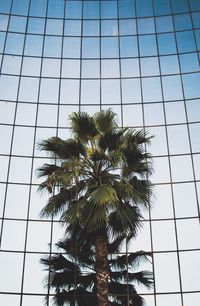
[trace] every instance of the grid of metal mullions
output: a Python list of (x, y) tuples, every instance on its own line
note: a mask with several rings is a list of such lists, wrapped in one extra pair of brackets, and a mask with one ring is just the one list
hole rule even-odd
[[(168, 137), (167, 124), (165, 108), (164, 103), (163, 104), (163, 109), (165, 124), (165, 129), (167, 146), (168, 156), (169, 169), (170, 179), (170, 187), (172, 195), (173, 214), (174, 218), (175, 233), (176, 245), (176, 249), (178, 265), (179, 277), (180, 290), (181, 296), (181, 302), (182, 306), (183, 306), (182, 284), (181, 277), (180, 259), (179, 254), (178, 235), (177, 230), (176, 217), (175, 210), (174, 197), (172, 185), (172, 180), (173, 182), (172, 176), (171, 165), (170, 156), (169, 141)], [(165, 101), (164, 96), (164, 94), (161, 70), (160, 56), (158, 56), (159, 69), (160, 75), (161, 89), (162, 97), (163, 101)], [(157, 47), (158, 49), (158, 39), (156, 34), (156, 39)], [(177, 53), (178, 53), (177, 41), (176, 43), (176, 47)], [(175, 27), (173, 23), (174, 32), (175, 31)], [(156, 22), (155, 24), (155, 31), (156, 29)]]
[[(20, 79), (22, 75), (22, 67), (23, 59), (22, 60), (20, 74)], [(162, 97), (163, 95), (163, 90), (162, 81), (162, 77), (161, 79)], [(188, 121), (188, 117), (187, 119), (187, 123), (188, 133), (189, 133)], [(15, 124), (15, 120), (14, 118), (14, 121), (13, 132), (16, 125)], [(170, 154), (169, 147), (169, 142), (168, 145), (168, 154)], [(12, 145), (13, 141), (11, 141), (11, 153), (12, 151)], [(187, 111), (186, 106), (185, 104), (186, 115), (187, 117)], [(43, 52), (44, 50), (44, 39), (43, 41)], [(172, 181), (172, 176), (170, 171), (170, 177)], [(165, 124), (166, 122), (166, 113), (165, 115)], [(190, 150), (191, 148), (191, 139), (190, 141)], [(174, 212), (174, 219), (175, 221), (175, 210)], [(27, 242), (27, 231), (26, 233), (26, 240)], [(79, 107), (80, 105), (80, 97), (79, 99)], [(16, 117), (16, 109), (15, 111), (15, 119)], [(41, 78), (41, 71), (40, 74), (39, 78)], [(19, 87), (18, 88), (18, 96), (19, 94)], [(180, 58), (179, 60), (179, 67), (180, 65)], [(171, 186), (172, 188), (172, 183), (169, 183)], [(172, 196), (173, 194), (173, 187), (172, 189)], [(179, 252), (178, 246), (177, 244), (177, 249)], [(188, 219), (186, 218), (179, 218), (182, 219)], [(122, 105), (122, 99), (121, 101), (121, 107)], [(143, 118), (144, 116), (144, 110), (143, 112)], [(13, 133), (12, 140), (14, 136), (14, 134)], [(11, 219), (14, 220), (19, 220), (17, 219)], [(2, 229), (3, 227), (3, 222), (2, 223)], [(19, 86), (20, 86), (20, 80), (19, 82)], [(30, 200), (30, 195), (29, 197), (29, 202)], [(4, 214), (3, 216), (3, 220), (4, 220)], [(177, 229), (176, 231), (176, 236), (177, 234)], [(160, 61), (159, 62), (159, 67), (160, 65)], [(194, 172), (194, 168), (193, 169), (193, 174)], [(5, 43), (6, 45), (6, 41), (5, 39)], [(177, 41), (176, 39), (176, 43), (177, 45)], [(43, 60), (43, 56), (42, 54), (42, 58)], [(38, 96), (39, 98), (39, 94), (38, 92)], [(17, 105), (16, 103), (16, 107), (17, 109)], [(167, 130), (166, 128), (166, 132), (167, 134)], [(188, 217), (189, 218), (191, 219), (192, 218)], [(25, 45), (25, 40), (24, 43)], [(140, 62), (140, 57), (139, 60)], [(80, 82), (81, 84), (81, 79)], [(81, 93), (81, 88), (80, 91)], [(37, 126), (37, 121), (36, 124)], [(8, 183), (8, 178), (7, 181)], [(196, 192), (197, 194), (197, 189)], [(177, 218), (176, 219), (180, 219), (178, 218)], [(189, 51), (188, 53), (190, 53)], [(23, 57), (23, 55), (21, 56)], [(160, 60), (160, 58), (158, 59)], [(162, 101), (161, 103), (163, 103)], [(156, 126), (158, 126), (157, 124)], [(14, 156), (13, 154), (12, 156)], [(194, 167), (194, 163), (193, 166)], [(165, 184), (164, 182), (163, 184)], [(20, 220), (22, 220), (21, 218)], [(24, 243), (26, 244), (26, 242)], [(30, 4), (29, 5), (30, 7)], [(26, 38), (25, 39), (26, 41)], [(4, 47), (5, 49), (5, 46)], [(2, 62), (3, 64), (3, 61)], [(42, 67), (42, 64), (41, 65)], [(160, 71), (161, 73), (161, 70)], [(121, 77), (121, 74), (120, 75)], [(101, 75), (100, 76), (101, 78)], [(140, 79), (141, 81), (141, 78)], [(184, 95), (184, 92), (183, 93)], [(185, 99), (184, 100), (185, 102)], [(9, 174), (9, 171), (8, 172)], [(174, 202), (174, 199), (173, 200)], [(177, 240), (177, 237), (176, 238)], [(180, 271), (179, 272), (180, 274)], [(23, 288), (22, 289), (23, 291)]]

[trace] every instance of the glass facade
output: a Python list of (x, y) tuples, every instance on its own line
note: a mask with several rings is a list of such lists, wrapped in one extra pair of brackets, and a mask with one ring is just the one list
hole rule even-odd
[(40, 220), (39, 213), (46, 200), (46, 195), (40, 196), (37, 191), (37, 187), (40, 182), (35, 173), (36, 169), (49, 159), (37, 149), (37, 143), (41, 140), (56, 135), (64, 138), (69, 136), (68, 116), (71, 112), (81, 110), (92, 114), (101, 109), (111, 108), (118, 115), (120, 125), (136, 128), (144, 128), (155, 136), (149, 149), (152, 154), (155, 172), (152, 177), (155, 188), (154, 208), (145, 217), (143, 229), (136, 240), (129, 247), (129, 252), (143, 250), (153, 252), (153, 264), (144, 268), (153, 270), (155, 278), (155, 287), (149, 292), (139, 286), (138, 291), (145, 299), (148, 306), (196, 306), (200, 296), (199, 272), (200, 268), (200, 230), (199, 217), (200, 207), (198, 203), (200, 196), (200, 67), (200, 0), (104, 0), (100, 1), (54, 0), (0, 0), (0, 7), (0, 149), (0, 234), (1, 240), (0, 263), (0, 304), (6, 306), (43, 306), (46, 293), (54, 294), (42, 285), (45, 274), (38, 260), (45, 254), (56, 251), (53, 245), (63, 236), (63, 230), (56, 220)]

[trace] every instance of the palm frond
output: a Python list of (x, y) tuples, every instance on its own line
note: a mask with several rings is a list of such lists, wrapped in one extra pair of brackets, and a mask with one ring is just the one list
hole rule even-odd
[(76, 138), (80, 140), (84, 143), (91, 139), (98, 134), (97, 133), (97, 132), (93, 118), (88, 115), (87, 113), (83, 112), (75, 113), (75, 112), (70, 115), (71, 127), (74, 134)]
[(106, 109), (108, 110), (103, 110), (94, 114), (93, 118), (94, 118), (95, 125), (97, 129), (100, 133), (101, 134), (109, 133), (114, 130), (117, 126), (116, 118), (116, 114), (110, 109)]
[(124, 232), (128, 234), (131, 233), (135, 237), (141, 225), (142, 216), (141, 215), (137, 207), (136, 206), (132, 206), (127, 203), (120, 203), (115, 211), (111, 212), (109, 216), (109, 225), (113, 233), (113, 235), (118, 235)]
[(144, 286), (148, 289), (152, 288), (153, 284), (153, 276), (152, 272), (148, 271), (139, 271), (141, 272), (133, 273), (128, 273), (128, 277), (129, 281), (133, 281), (139, 283), (137, 284), (142, 285)]

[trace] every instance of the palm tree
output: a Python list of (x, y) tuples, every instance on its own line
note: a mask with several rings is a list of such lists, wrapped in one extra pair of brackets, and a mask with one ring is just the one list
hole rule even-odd
[(66, 225), (70, 224), (71, 232), (79, 225), (87, 238), (92, 233), (94, 237), (95, 253), (95, 265), (97, 293), (99, 306), (108, 306), (108, 281), (109, 277), (108, 246), (108, 236), (118, 237), (124, 234), (136, 234), (141, 224), (142, 216), (142, 209), (149, 209), (151, 194), (151, 184), (146, 178), (152, 171), (149, 156), (145, 151), (145, 145), (149, 143), (150, 139), (144, 131), (118, 127), (115, 114), (110, 110), (104, 110), (90, 116), (85, 112), (73, 113), (70, 117), (72, 134), (72, 138), (65, 140), (55, 137), (43, 141), (39, 144), (39, 148), (49, 153), (57, 161), (52, 164), (45, 164), (37, 170), (40, 177), (45, 177), (45, 181), (40, 184), (40, 190), (47, 190), (51, 195), (47, 203), (41, 212), (41, 216), (46, 217), (60, 215), (60, 220)]
[[(81, 247), (77, 242), (77, 240), (71, 237), (58, 242), (56, 245), (60, 253), (42, 258), (41, 262), (50, 273), (50, 277), (47, 278), (46, 284), (55, 290), (54, 300), (54, 304), (58, 306), (68, 305), (72, 306), (76, 305), (78, 306), (87, 305), (94, 306), (98, 305), (95, 266), (95, 253), (93, 236), (90, 240), (87, 240)], [(150, 288), (153, 284), (152, 273), (148, 271), (130, 272), (132, 270), (139, 267), (140, 263), (147, 261), (151, 254), (151, 253), (141, 251), (123, 255), (119, 255), (120, 246), (124, 239), (126, 239), (125, 236), (121, 236), (110, 243), (108, 243), (108, 260), (110, 273), (109, 286), (109, 303), (113, 306), (123, 306), (127, 305), (132, 306), (144, 306), (144, 299), (136, 292), (135, 284), (140, 284), (148, 288)]]

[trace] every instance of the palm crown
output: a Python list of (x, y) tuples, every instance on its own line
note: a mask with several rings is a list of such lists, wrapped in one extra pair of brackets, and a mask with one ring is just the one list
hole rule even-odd
[[(151, 202), (151, 185), (147, 178), (152, 170), (149, 156), (145, 151), (145, 145), (149, 143), (150, 139), (144, 131), (125, 128), (119, 128), (116, 121), (116, 115), (110, 110), (104, 110), (90, 116), (86, 113), (73, 113), (70, 117), (72, 133), (72, 138), (65, 140), (55, 137), (42, 141), (39, 145), (40, 149), (47, 151), (57, 162), (53, 164), (44, 164), (38, 171), (39, 176), (46, 177), (45, 181), (40, 185), (40, 190), (48, 190), (52, 195), (41, 212), (41, 216), (50, 216), (60, 215), (60, 219), (66, 226), (70, 224), (70, 227), (66, 227), (66, 232), (70, 229), (70, 233), (73, 234), (77, 227), (82, 228), (82, 235), (86, 240), (89, 235), (93, 234), (95, 237), (97, 288), (99, 299), (103, 288), (108, 287), (109, 272), (108, 265), (108, 255), (107, 244), (110, 236), (117, 237), (126, 234), (136, 235), (137, 231), (141, 224), (142, 216), (142, 209), (148, 209)], [(99, 300), (99, 305), (109, 305), (106, 301), (107, 292), (101, 303)]]

